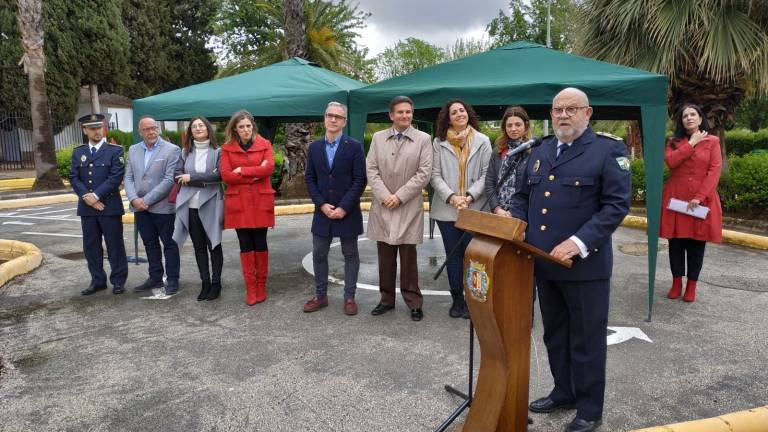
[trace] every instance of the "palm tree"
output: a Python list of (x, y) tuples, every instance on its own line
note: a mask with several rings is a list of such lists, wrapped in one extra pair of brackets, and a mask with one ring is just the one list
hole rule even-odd
[(44, 34), (42, 24), (42, 7), (41, 0), (18, 0), (19, 11), (17, 19), (20, 30), (24, 52), (21, 62), (28, 77), (32, 126), (32, 137), (34, 145), (34, 155), (36, 174), (36, 179), (33, 185), (33, 190), (43, 190), (60, 189), (64, 187), (56, 168), (56, 159), (51, 118), (48, 101), (45, 78)]
[(686, 101), (701, 105), (716, 134), (720, 136), (724, 158), (723, 171), (727, 166), (725, 162), (726, 148), (723, 133), (726, 126), (733, 123), (736, 109), (746, 94), (765, 94), (768, 90), (768, 3), (758, 0), (586, 0), (582, 8), (584, 27), (579, 50), (582, 54), (602, 60), (626, 65), (667, 75), (670, 80), (669, 109), (672, 114)]

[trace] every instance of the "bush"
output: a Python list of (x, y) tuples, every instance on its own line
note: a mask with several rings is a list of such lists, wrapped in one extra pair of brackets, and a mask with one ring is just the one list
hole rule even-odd
[(111, 130), (107, 132), (107, 137), (108, 141), (113, 140), (117, 144), (123, 147), (125, 153), (127, 152), (129, 147), (134, 143), (133, 138), (133, 134), (130, 132), (125, 132), (118, 130)]
[(749, 153), (756, 149), (768, 149), (768, 129), (762, 129), (756, 132), (752, 132), (747, 129), (734, 129), (725, 133), (725, 142), (726, 150), (729, 155), (744, 155)]
[(733, 157), (729, 159), (729, 171), (727, 175), (722, 177), (718, 189), (724, 208), (733, 211), (765, 211), (768, 207), (768, 155), (762, 154), (751, 154), (739, 157)]
[(73, 150), (78, 144), (72, 144), (56, 152), (56, 159), (57, 171), (60, 177), (64, 180), (69, 180), (70, 175), (71, 161)]
[(282, 178), (283, 168), (285, 160), (284, 152), (278, 150), (274, 152), (274, 169), (271, 178), (271, 182), (273, 189), (277, 190), (281, 182)]

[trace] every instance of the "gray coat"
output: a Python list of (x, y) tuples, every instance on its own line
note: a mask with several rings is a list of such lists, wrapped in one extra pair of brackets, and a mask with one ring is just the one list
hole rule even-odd
[(223, 191), (219, 169), (220, 149), (209, 149), (206, 156), (206, 167), (204, 172), (197, 172), (195, 168), (195, 154), (194, 149), (188, 156), (180, 158), (175, 175), (190, 174), (190, 182), (180, 188), (176, 202), (176, 215), (173, 239), (181, 248), (189, 234), (189, 209), (190, 201), (196, 192), (200, 192), (198, 214), (212, 249), (221, 243), (224, 210)]
[[(143, 141), (129, 147), (124, 186), (127, 198), (130, 202), (137, 198), (142, 198), (149, 207), (148, 212), (162, 214), (173, 214), (175, 210), (175, 205), (167, 201), (167, 197), (174, 183), (174, 173), (182, 150), (177, 146), (158, 138), (154, 152), (148, 162), (146, 171), (144, 165), (144, 151)], [(130, 210), (135, 211), (132, 206)]]
[[(433, 144), (433, 157), (431, 183), (434, 193), (430, 208), (430, 217), (435, 220), (446, 221), (455, 221), (457, 217), (457, 210), (451, 205), (447, 203), (448, 198), (458, 191), (458, 158), (450, 143), (436, 138)], [(485, 204), (487, 198), (485, 194), (485, 177), (492, 151), (489, 137), (475, 130), (467, 165), (465, 182), (466, 190), (473, 198), (470, 208), (480, 210)]]

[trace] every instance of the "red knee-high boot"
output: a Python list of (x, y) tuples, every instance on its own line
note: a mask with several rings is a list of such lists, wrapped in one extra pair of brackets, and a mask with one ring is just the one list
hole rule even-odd
[(671, 288), (668, 292), (667, 297), (671, 299), (676, 299), (680, 297), (682, 292), (682, 277), (673, 277), (673, 283)]
[(249, 252), (244, 252), (240, 254), (242, 271), (245, 284), (246, 294), (246, 302), (249, 306), (257, 303), (255, 267), (255, 252), (251, 251)]
[(696, 289), (697, 281), (695, 280), (688, 279), (686, 283), (686, 289), (683, 298), (684, 302), (694, 302), (696, 295)]
[(261, 302), (265, 301), (267, 296), (266, 287), (266, 283), (268, 275), (269, 253), (268, 251), (258, 251), (254, 252), (255, 258), (255, 269), (256, 287), (255, 291), (256, 295), (255, 300), (257, 302)]

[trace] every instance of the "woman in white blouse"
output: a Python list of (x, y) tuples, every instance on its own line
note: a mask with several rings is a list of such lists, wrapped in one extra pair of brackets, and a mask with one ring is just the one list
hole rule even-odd
[[(221, 239), (223, 227), (223, 192), (219, 167), (220, 154), (213, 127), (209, 121), (203, 117), (196, 117), (191, 119), (183, 140), (181, 157), (176, 170), (176, 181), (181, 185), (176, 201), (176, 218), (173, 238), (181, 248), (188, 235), (192, 238), (196, 261), (202, 282), (202, 288), (196, 300), (213, 300), (219, 297), (221, 290), (221, 276), (223, 264), (223, 255), (221, 245)], [(209, 252), (212, 270), (209, 271)]]

